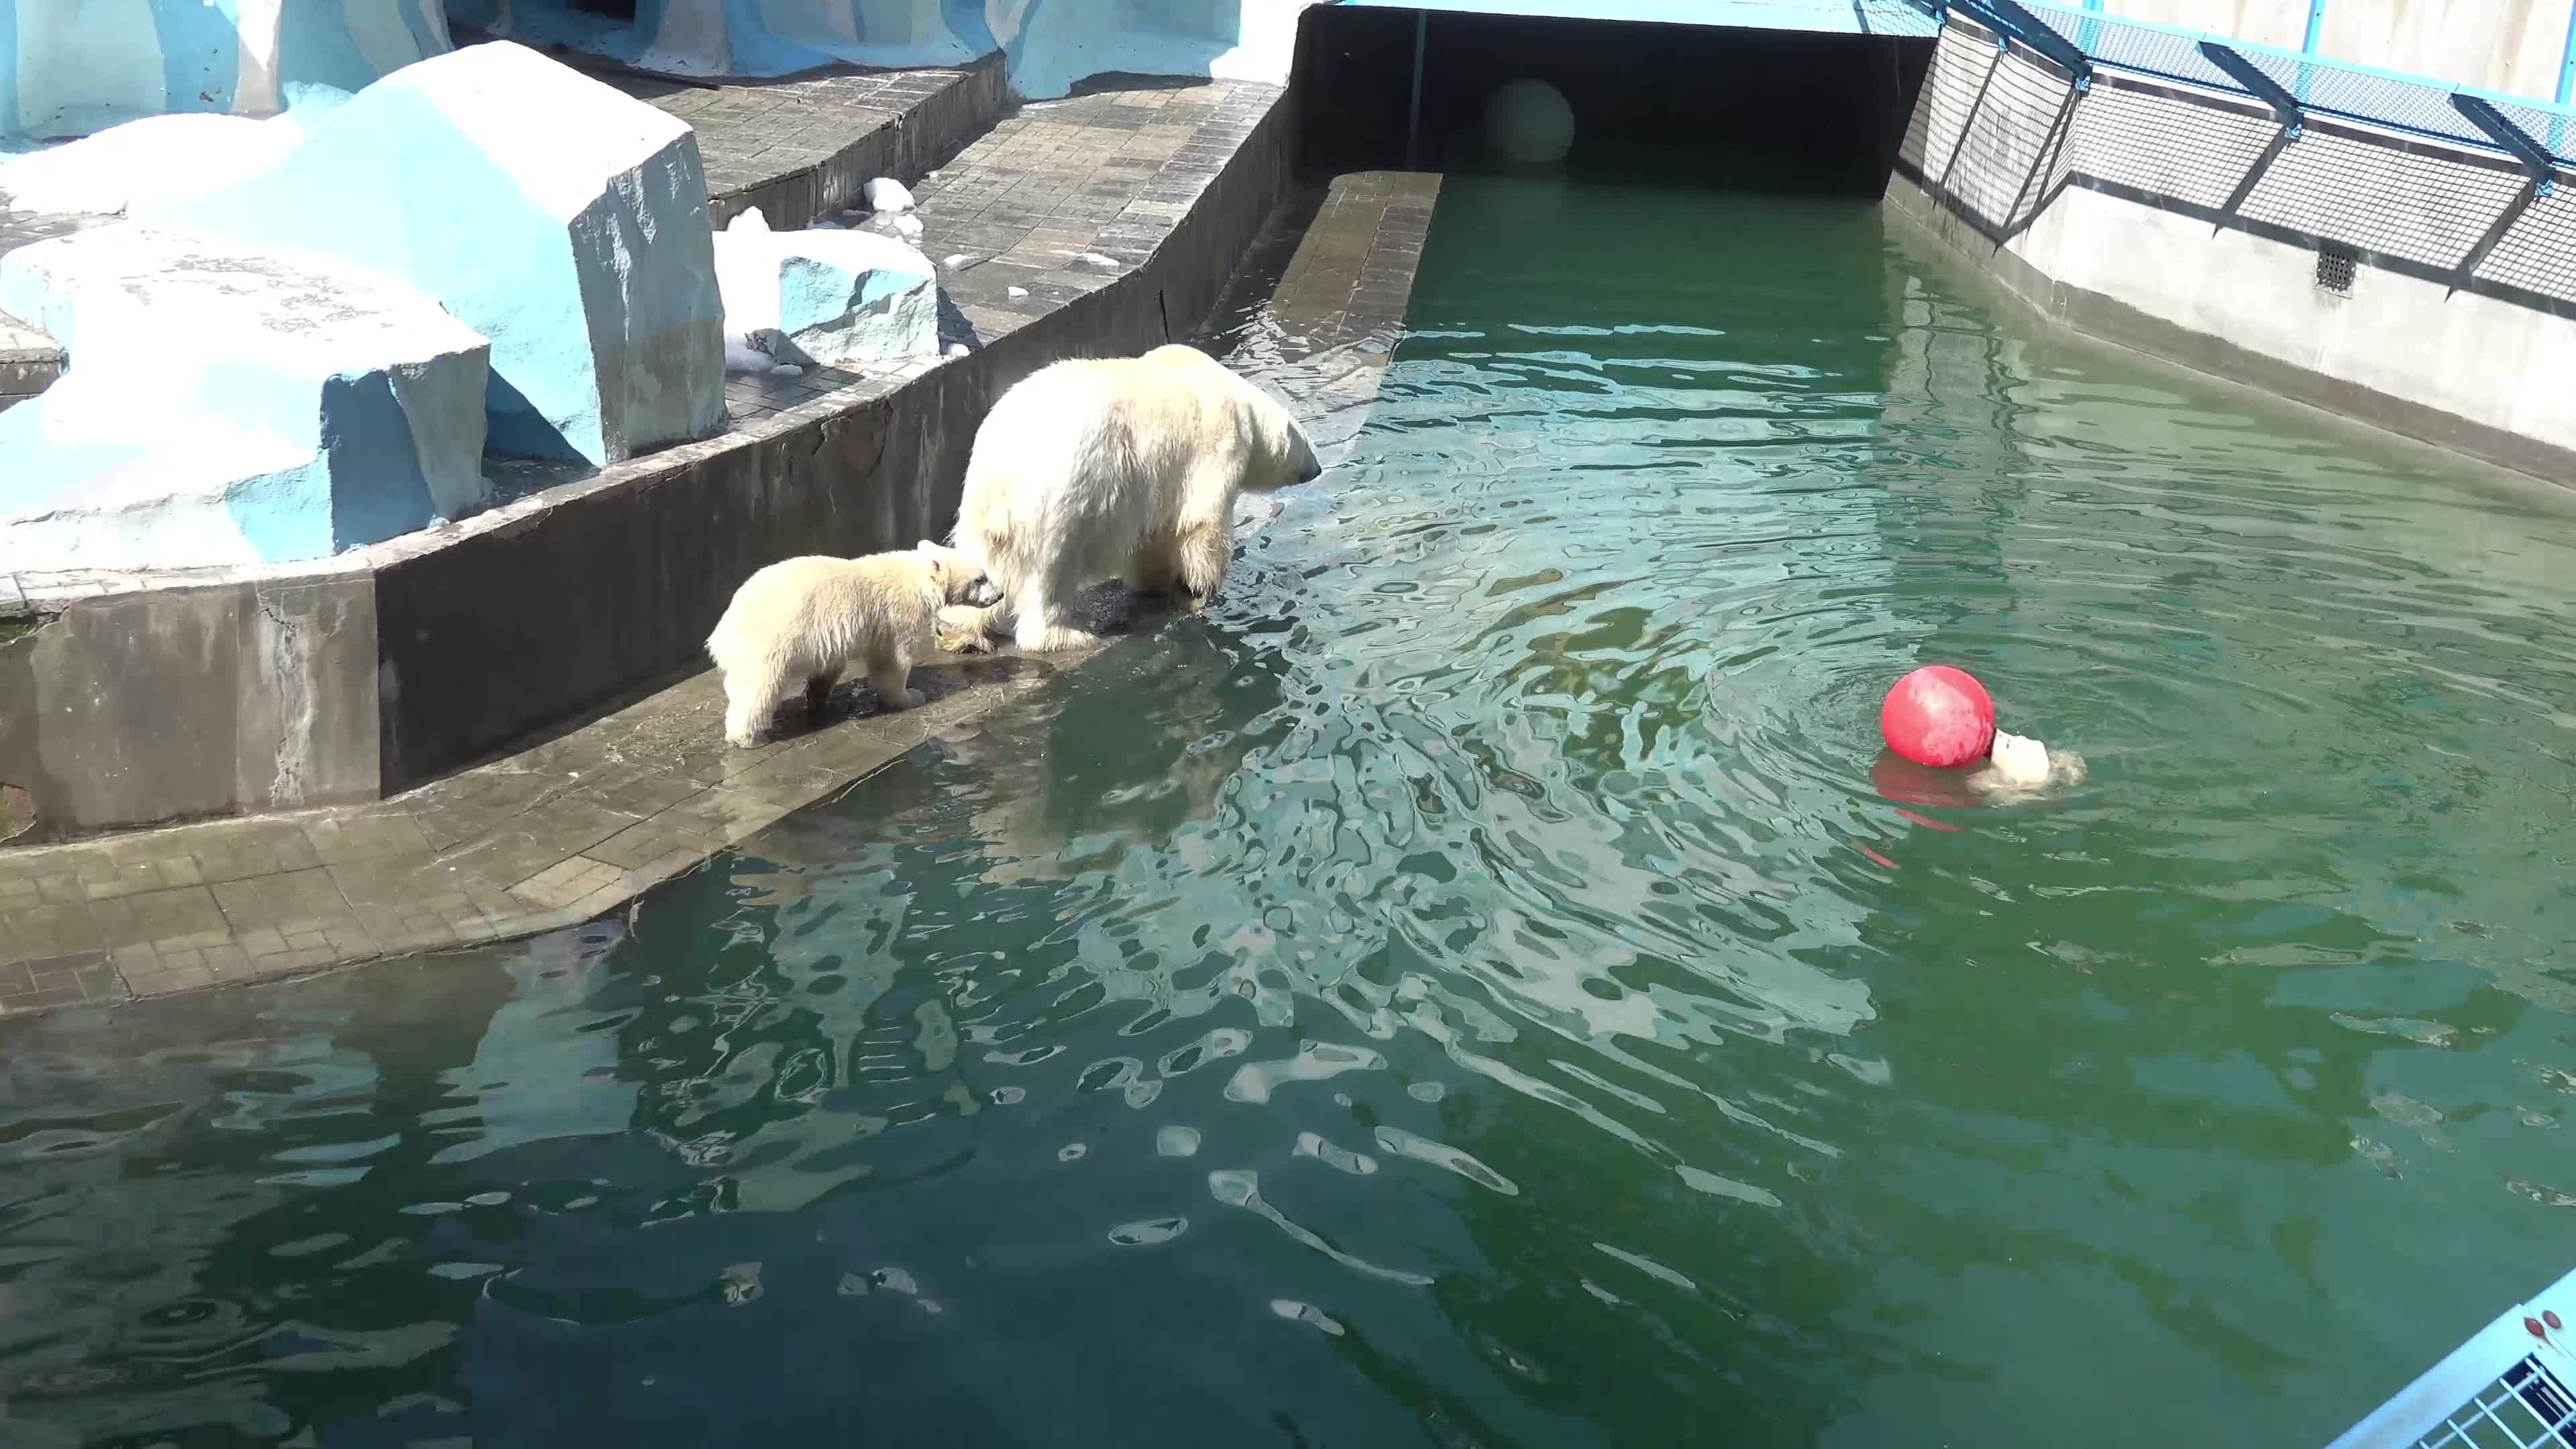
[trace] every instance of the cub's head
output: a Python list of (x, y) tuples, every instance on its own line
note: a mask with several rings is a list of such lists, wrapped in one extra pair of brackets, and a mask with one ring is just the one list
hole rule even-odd
[(1997, 730), (1991, 746), (1991, 765), (2002, 777), (2011, 782), (2042, 783), (2049, 778), (2051, 771), (2049, 752), (2041, 741)]
[(1310, 440), (1288, 409), (1263, 389), (1237, 378), (1251, 426), (1251, 463), (1242, 486), (1248, 491), (1264, 492), (1317, 479), (1323, 470)]
[(984, 607), (999, 601), (999, 592), (988, 579), (982, 566), (968, 553), (924, 539), (917, 545), (916, 552), (924, 561), (932, 577), (939, 586), (943, 602)]

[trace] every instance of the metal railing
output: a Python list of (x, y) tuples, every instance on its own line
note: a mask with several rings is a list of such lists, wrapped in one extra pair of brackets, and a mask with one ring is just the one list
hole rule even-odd
[(2543, 102), (2169, 26), (2148, 23), (2040, 0), (1915, 0), (1931, 15), (1955, 12), (2022, 43), (2072, 74), (2085, 75), (2097, 67), (2254, 99), (2273, 107), (2292, 125), (2310, 114), (2506, 155), (2524, 162), (2576, 169), (2576, 106)]
[[(2576, 194), (2558, 186), (2561, 171), (2576, 176), (2576, 109), (2037, 0), (1912, 0), (1943, 23), (1941, 54), (1980, 73), (1919, 109), (1916, 161), (1926, 183), (1999, 243), (2028, 226), (2066, 186), (2084, 187), (2316, 250), (2342, 267), (2366, 264), (2563, 315), (2576, 316)], [(1983, 44), (1991, 60), (1968, 59)]]

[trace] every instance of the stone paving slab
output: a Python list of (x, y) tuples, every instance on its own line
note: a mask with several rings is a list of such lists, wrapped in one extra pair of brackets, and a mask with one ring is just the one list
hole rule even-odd
[[(67, 845), (0, 850), (0, 1015), (302, 974), (375, 957), (449, 948), (570, 926), (611, 911), (795, 811), (841, 792), (919, 743), (1039, 686), (1083, 656), (1028, 659), (1008, 655), (925, 660), (913, 680), (931, 699), (921, 710), (881, 715), (863, 682), (843, 685), (820, 727), (799, 731), (793, 707), (782, 718), (787, 736), (748, 752), (722, 743), (720, 681), (704, 672), (559, 738), (381, 802), (294, 814), (220, 820)], [(1146, 256), (1174, 224), (1137, 198), (1178, 176), (1214, 174), (1201, 152), (1249, 132), (1279, 93), (1261, 86), (1159, 83), (1148, 93), (1110, 91), (1027, 111), (999, 125), (921, 188), (930, 246), (976, 249), (943, 277), (1010, 268), (967, 288), (979, 344), (1045, 314), (1037, 284), (1079, 297)], [(1381, 362), (1395, 333), (1436, 190), (1435, 177), (1371, 172), (1335, 180), (1264, 238), (1278, 290), (1252, 276), (1278, 327), (1302, 333), (1314, 347), (1360, 345)], [(814, 416), (850, 387), (777, 385), (780, 422)], [(1126, 605), (1113, 587), (1095, 598), (1096, 627), (1117, 634)], [(859, 382), (890, 388), (921, 369), (913, 365)], [(1096, 180), (1119, 177), (1125, 203)]]
[(1009, 106), (1002, 60), (997, 54), (968, 66), (881, 70), (847, 67), (769, 80), (709, 82), (679, 80), (612, 68), (598, 72), (601, 80), (690, 124), (699, 141), (714, 222), (720, 227), (747, 207), (758, 206), (773, 227), (786, 230), (858, 204), (862, 186), (877, 175), (913, 181), (990, 126)]
[(997, 657), (924, 661), (913, 680), (932, 699), (920, 710), (880, 715), (864, 683), (842, 688), (819, 729), (800, 729), (791, 712), (784, 737), (751, 751), (723, 744), (721, 683), (708, 672), (544, 746), (387, 801), (338, 809), (197, 824), (85, 843), (0, 852), (0, 1015), (300, 973), (373, 957), (456, 946), (572, 925), (609, 910), (797, 809), (838, 792), (942, 729), (1005, 703), (1074, 661)]

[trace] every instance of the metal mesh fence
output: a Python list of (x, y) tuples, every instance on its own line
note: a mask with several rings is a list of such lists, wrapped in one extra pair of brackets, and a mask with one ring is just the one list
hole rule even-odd
[(2103, 67), (2250, 97), (2254, 93), (2201, 52), (2204, 40), (2223, 45), (2262, 72), (2310, 113), (2501, 154), (2509, 151), (2459, 112), (2450, 98), (2456, 92), (2488, 100), (2565, 164), (2576, 165), (2576, 108), (2497, 95), (2199, 33), (2123, 20), (2043, 0), (2032, 0), (2018, 8)]
[[(2090, 188), (2462, 289), (2576, 316), (2576, 206), (2556, 172), (2576, 145), (2576, 109), (2479, 95), (2525, 134), (2492, 134), (2453, 101), (2449, 87), (2049, 4), (1991, 0), (1950, 0), (1933, 67), (1902, 153), (1931, 187), (2000, 242), (2029, 225), (2067, 185)], [(2231, 62), (2251, 69), (2252, 80), (2230, 73)]]

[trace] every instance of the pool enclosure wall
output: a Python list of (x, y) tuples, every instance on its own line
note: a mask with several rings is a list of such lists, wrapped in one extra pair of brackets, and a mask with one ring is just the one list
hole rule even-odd
[(1972, 0), (1951, 6), (1905, 137), (1889, 199), (2006, 289), (2072, 328), (2553, 481), (2576, 484), (2576, 392), (2564, 383), (2576, 358), (2576, 202), (2561, 183), (2576, 151), (2576, 113), (2561, 105), (2471, 91), (2291, 52), (2121, 21), (2061, 6)]

